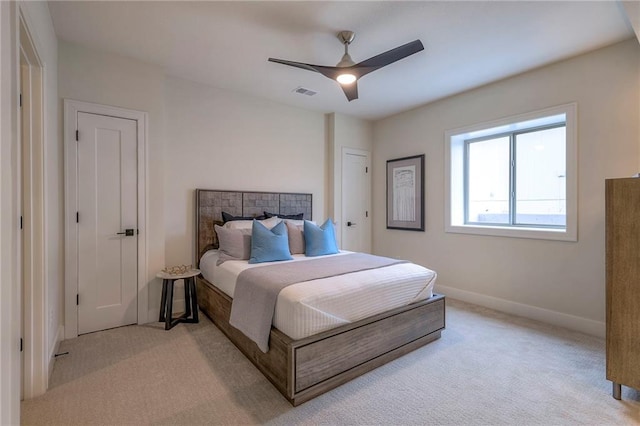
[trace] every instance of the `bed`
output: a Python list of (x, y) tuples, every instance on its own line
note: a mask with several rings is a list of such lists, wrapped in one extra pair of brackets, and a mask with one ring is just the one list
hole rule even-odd
[[(256, 343), (230, 324), (232, 307), (233, 281), (227, 278), (247, 266), (237, 262), (227, 262), (217, 266), (217, 239), (214, 226), (222, 223), (222, 211), (235, 216), (256, 217), (267, 211), (286, 216), (303, 212), (305, 219), (311, 219), (312, 205), (312, 194), (274, 193), (196, 189), (196, 262), (205, 274), (196, 278), (199, 307), (214, 323), (294, 406), (300, 404), (407, 353), (440, 337), (445, 325), (445, 301), (443, 296), (431, 293), (434, 277), (421, 287), (413, 280), (413, 287), (403, 299), (399, 296), (390, 309), (358, 305), (355, 314), (345, 311), (337, 315), (333, 312), (323, 316), (317, 306), (308, 306), (309, 296), (303, 303), (293, 307), (282, 301), (284, 296), (278, 296), (273, 325), (268, 333), (268, 351), (264, 352)], [(374, 275), (377, 294), (372, 300), (392, 299), (393, 276), (389, 271), (394, 268), (410, 272), (418, 266), (408, 263), (401, 263), (385, 267), (372, 274), (366, 271), (351, 278), (352, 286), (357, 287), (369, 275)], [(292, 311), (299, 311), (302, 304), (315, 314), (313, 321), (300, 320), (297, 328), (290, 320)], [(333, 300), (362, 300), (363, 296), (347, 291), (348, 295), (332, 294)], [(306, 285), (302, 283), (285, 288), (280, 294), (300, 294)], [(292, 263), (306, 262), (305, 255), (295, 255)], [(322, 295), (314, 294), (313, 299), (325, 303)], [(349, 255), (343, 252), (335, 256)]]

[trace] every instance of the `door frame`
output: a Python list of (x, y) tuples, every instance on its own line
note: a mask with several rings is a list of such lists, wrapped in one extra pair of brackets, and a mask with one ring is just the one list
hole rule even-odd
[(70, 339), (78, 336), (78, 322), (76, 298), (78, 291), (78, 256), (77, 247), (78, 235), (76, 219), (77, 205), (77, 147), (76, 134), (78, 113), (81, 112), (133, 120), (137, 122), (137, 202), (138, 224), (137, 307), (137, 323), (142, 324), (148, 322), (148, 287), (146, 282), (147, 264), (147, 234), (146, 230), (147, 216), (146, 206), (147, 202), (146, 184), (147, 156), (148, 113), (140, 111), (68, 99), (64, 99), (64, 150), (65, 166), (64, 170), (65, 192), (65, 338)]
[(19, 114), (19, 147), (16, 153), (19, 173), (17, 184), (20, 188), (22, 198), (18, 198), (18, 216), (23, 219), (18, 257), (17, 276), (20, 285), (23, 349), (22, 358), (21, 396), (26, 399), (45, 393), (48, 386), (50, 360), (48, 323), (46, 314), (49, 297), (45, 273), (46, 257), (44, 169), (45, 146), (44, 141), (44, 64), (38, 52), (35, 41), (30, 33), (28, 18), (21, 8), (19, 14), (19, 89), (22, 93), (22, 110)]
[(346, 192), (345, 189), (348, 184), (344, 170), (347, 163), (344, 158), (348, 155), (356, 155), (366, 157), (366, 167), (368, 167), (367, 180), (367, 204), (366, 209), (369, 213), (368, 218), (369, 219), (367, 228), (365, 226), (366, 234), (366, 239), (368, 242), (368, 251), (371, 252), (372, 246), (372, 232), (371, 228), (372, 220), (372, 191), (371, 193), (372, 185), (371, 154), (369, 151), (355, 148), (343, 147), (341, 155), (341, 188), (339, 232), (340, 236), (341, 245), (344, 245), (344, 232), (345, 212), (345, 205), (344, 200)]

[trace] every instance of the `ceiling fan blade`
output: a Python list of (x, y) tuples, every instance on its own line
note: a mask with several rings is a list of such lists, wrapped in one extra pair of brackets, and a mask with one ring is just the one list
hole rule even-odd
[(329, 78), (334, 80), (340, 73), (341, 68), (337, 67), (325, 66), (309, 64), (291, 61), (273, 58), (268, 58), (268, 61), (282, 64), (303, 69), (319, 73)]
[(354, 82), (348, 85), (341, 85), (342, 88), (349, 102), (353, 100), (358, 99), (358, 96), (357, 81)]
[(297, 62), (279, 59), (273, 58), (268, 58), (268, 61), (282, 64), (307, 70), (314, 72), (319, 72), (314, 65)]
[(361, 77), (371, 72), (414, 54), (424, 50), (424, 47), (420, 40), (415, 40), (370, 58), (357, 64), (352, 67), (357, 73), (359, 77)]

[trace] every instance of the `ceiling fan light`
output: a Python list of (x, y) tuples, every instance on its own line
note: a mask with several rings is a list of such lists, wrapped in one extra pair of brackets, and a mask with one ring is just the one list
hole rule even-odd
[(348, 73), (344, 73), (337, 76), (336, 80), (341, 84), (342, 84), (346, 85), (351, 84), (357, 80), (356, 76), (352, 74)]

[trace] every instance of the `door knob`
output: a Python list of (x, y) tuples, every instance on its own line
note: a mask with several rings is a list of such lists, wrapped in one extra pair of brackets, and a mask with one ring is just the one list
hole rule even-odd
[(134, 234), (134, 229), (125, 229), (125, 232), (118, 232), (117, 235), (133, 236)]
[(348, 227), (351, 227), (356, 225), (356, 224), (350, 221), (348, 221), (347, 224)]

